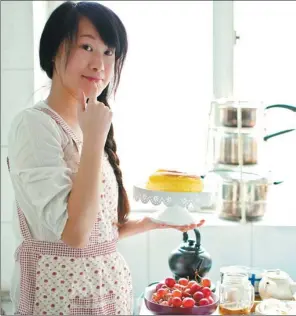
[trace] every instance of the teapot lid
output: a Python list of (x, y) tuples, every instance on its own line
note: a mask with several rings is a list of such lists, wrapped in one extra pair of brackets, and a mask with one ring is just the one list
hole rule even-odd
[(193, 229), (193, 230), (195, 234), (195, 241), (192, 239), (188, 239), (189, 237), (187, 232), (183, 232), (183, 241), (186, 246), (184, 247), (183, 245), (183, 249), (187, 248), (189, 250), (198, 249), (200, 246), (200, 233), (198, 229), (197, 228)]
[(267, 270), (265, 273), (269, 278), (279, 280), (284, 280), (289, 278), (288, 274), (286, 272), (279, 270), (281, 269), (277, 269), (275, 270)]
[(195, 240), (191, 239), (188, 240), (188, 241), (184, 243), (181, 247), (182, 250), (189, 251), (194, 251), (195, 253), (197, 246), (196, 248), (196, 244)]

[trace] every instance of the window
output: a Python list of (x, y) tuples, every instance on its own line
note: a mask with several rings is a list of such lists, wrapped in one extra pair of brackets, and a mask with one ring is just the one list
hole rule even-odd
[(235, 49), (235, 65), (234, 80), (236, 93), (243, 97), (252, 98), (260, 98), (270, 102), (274, 101), (295, 103), (296, 97), (295, 83), (296, 63), (295, 57), (296, 53), (295, 37), (296, 21), (295, 17), (296, 13), (296, 2), (290, 1), (234, 1), (234, 20), (235, 28), (240, 37)]
[[(234, 94), (242, 98), (262, 100), (267, 104), (284, 103), (296, 106), (296, 91), (295, 87), (296, 57), (295, 33), (296, 27), (296, 2), (292, 1), (234, 1), (234, 26), (237, 33), (240, 37), (234, 50)], [(288, 181), (282, 185), (272, 188), (273, 199), (279, 202), (292, 203), (292, 199), (294, 188), (293, 182), (296, 174), (295, 162), (296, 156), (295, 146), (296, 142), (296, 133), (292, 132), (272, 139), (267, 144), (268, 162), (274, 173), (275, 178), (283, 178)], [(271, 133), (296, 127), (296, 113), (281, 109), (273, 109), (266, 112), (266, 120), (267, 132)]]
[(131, 196), (133, 184), (145, 181), (148, 175), (159, 168), (169, 168), (201, 172), (204, 165), (205, 156), (207, 123), (210, 103), (212, 96), (212, 1), (123, 1), (104, 1), (104, 5), (108, 6), (116, 12), (125, 24), (129, 38), (129, 53), (123, 73), (114, 108), (114, 125), (126, 186)]

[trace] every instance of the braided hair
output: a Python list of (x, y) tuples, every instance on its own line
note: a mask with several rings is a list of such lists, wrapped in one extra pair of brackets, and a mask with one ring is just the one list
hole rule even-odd
[[(123, 184), (122, 173), (120, 167), (120, 161), (117, 154), (117, 146), (114, 137), (114, 128), (112, 122), (109, 130), (105, 145), (105, 150), (108, 156), (108, 159), (112, 167), (117, 180), (118, 188), (118, 224), (120, 225), (127, 221), (129, 212), (130, 212), (130, 207), (128, 197), (125, 189)], [(99, 101), (103, 103), (110, 108), (107, 98), (108, 94), (108, 86), (101, 94), (98, 98), (98, 102)]]

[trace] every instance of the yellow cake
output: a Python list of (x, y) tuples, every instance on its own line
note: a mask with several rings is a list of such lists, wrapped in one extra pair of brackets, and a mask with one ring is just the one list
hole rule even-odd
[(202, 192), (203, 188), (203, 184), (202, 180), (199, 176), (191, 174), (175, 171), (171, 170), (159, 169), (149, 177), (149, 179), (146, 185), (146, 189), (158, 191), (175, 192)]

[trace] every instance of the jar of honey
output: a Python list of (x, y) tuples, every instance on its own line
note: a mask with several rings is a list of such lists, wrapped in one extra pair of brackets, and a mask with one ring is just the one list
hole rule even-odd
[(222, 283), (220, 284), (219, 291), (220, 300), (219, 311), (220, 315), (248, 315), (251, 313), (251, 309), (254, 303), (254, 288), (248, 279), (248, 274), (243, 272), (234, 271), (230, 272), (225, 272)]

